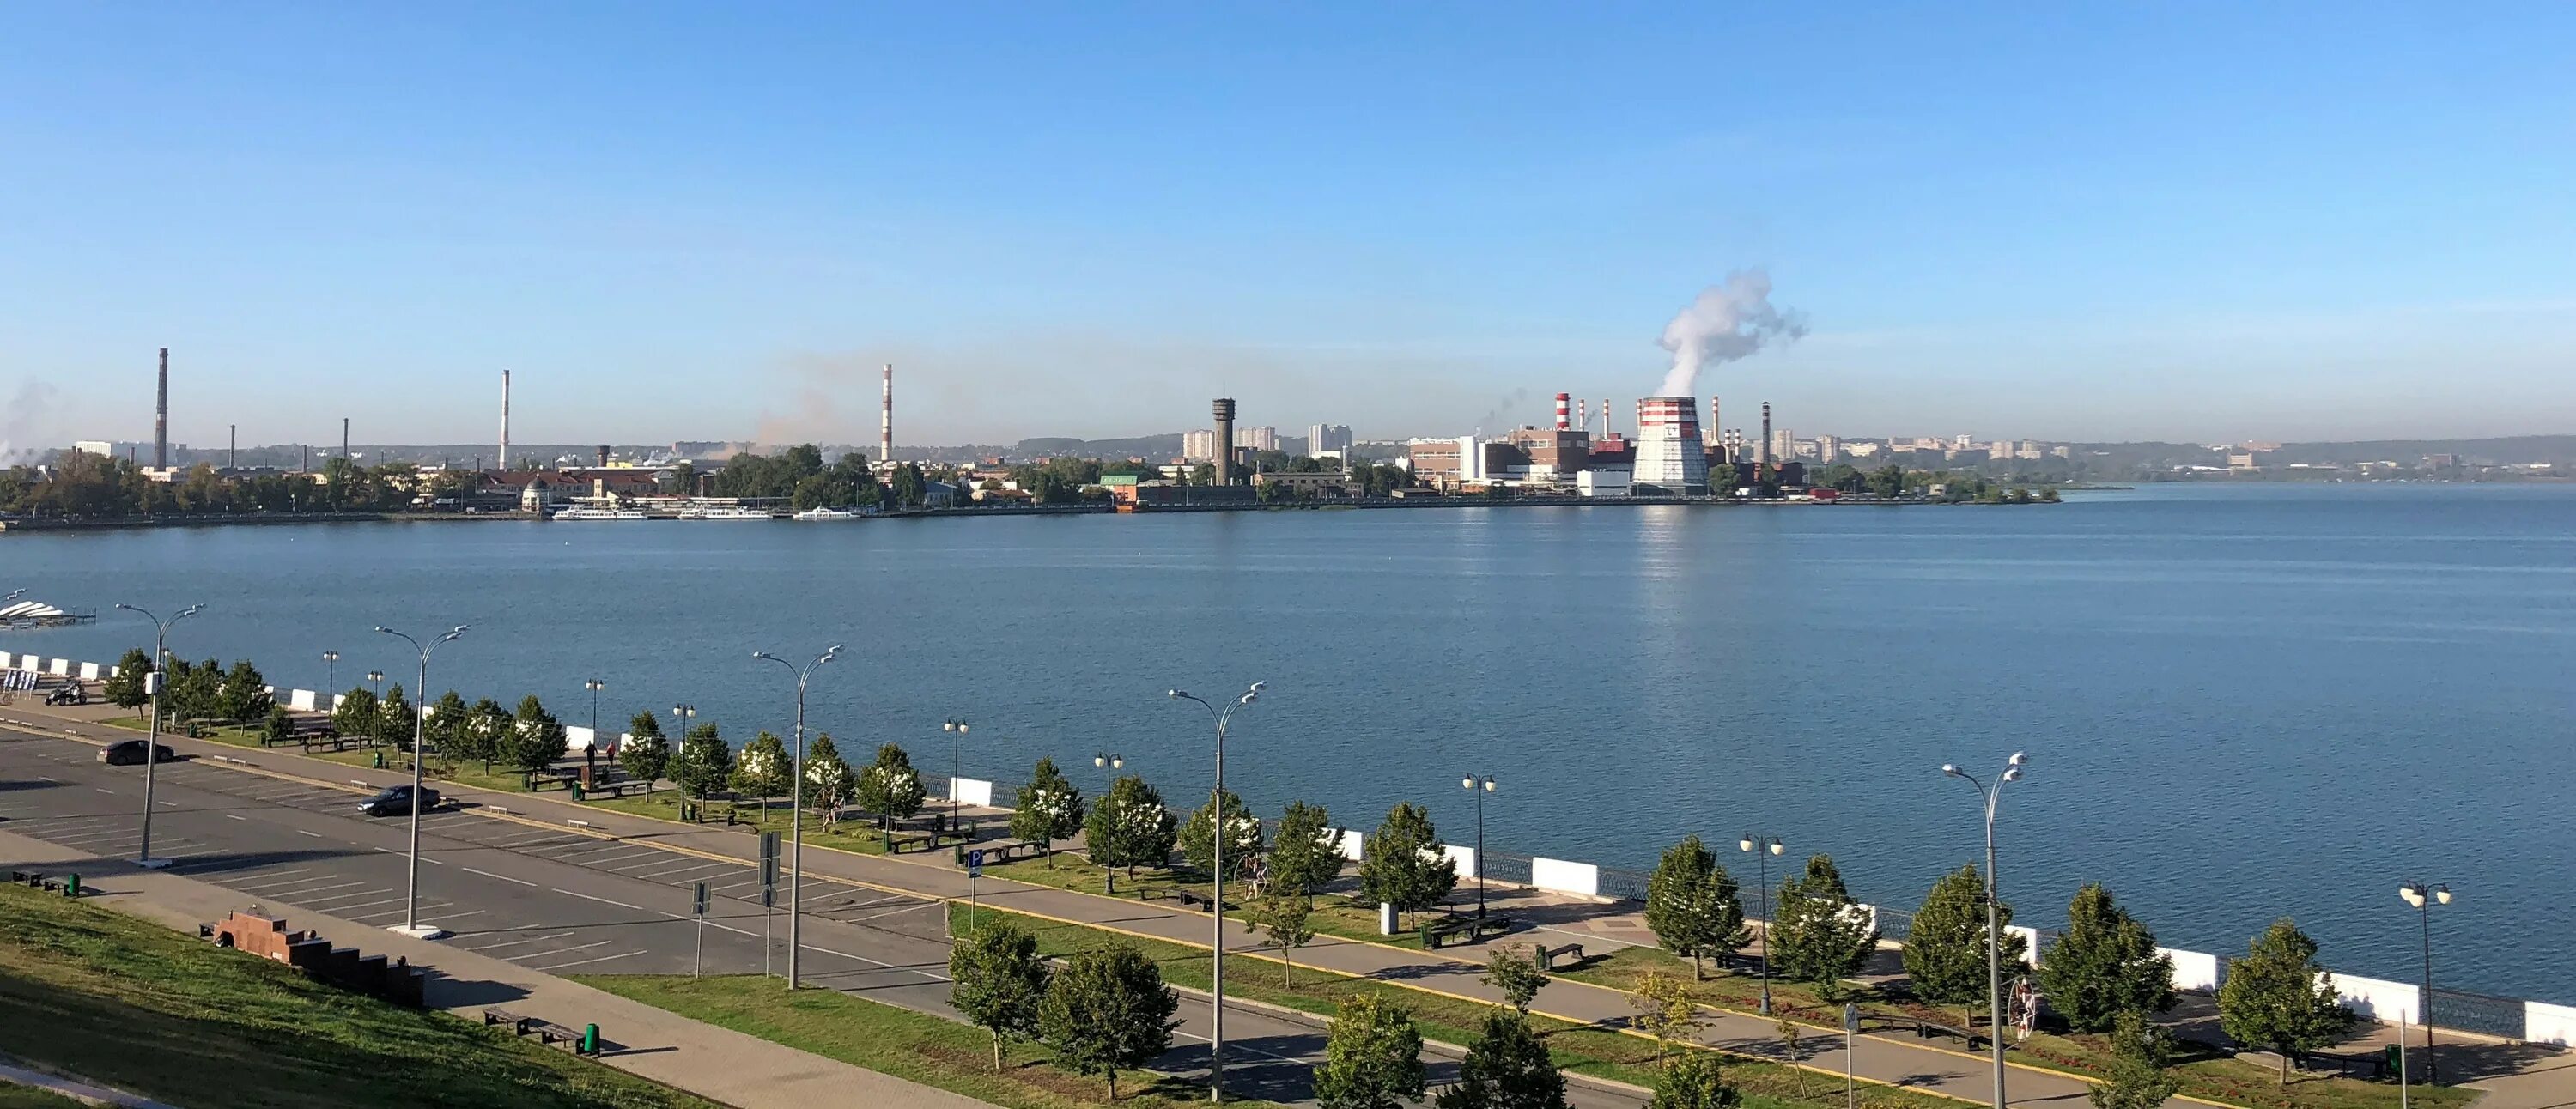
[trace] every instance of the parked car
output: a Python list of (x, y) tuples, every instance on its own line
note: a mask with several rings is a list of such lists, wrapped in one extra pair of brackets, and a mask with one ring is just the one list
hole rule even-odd
[[(360, 803), (359, 808), (362, 814), (370, 816), (410, 815), (413, 804), (413, 787), (409, 785), (397, 785), (385, 789)], [(442, 800), (440, 794), (434, 788), (422, 787), (420, 794), (423, 813), (436, 809)]]
[(96, 758), (99, 762), (110, 765), (142, 765), (146, 760), (146, 749), (153, 750), (153, 760), (163, 762), (174, 761), (176, 757), (173, 749), (165, 745), (153, 745), (147, 740), (136, 739), (117, 742), (102, 749)]

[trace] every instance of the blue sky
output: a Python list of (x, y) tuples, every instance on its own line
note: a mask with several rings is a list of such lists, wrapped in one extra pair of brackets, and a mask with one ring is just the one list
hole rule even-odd
[(1786, 14), (1707, 6), (767, 5), (321, 5), (17, 5), (0, 10), (0, 396), (16, 399), (0, 433), (21, 443), (148, 435), (152, 348), (174, 347), (174, 439), (329, 442), (349, 415), (361, 441), (476, 441), (493, 436), (499, 369), (517, 371), (517, 438), (569, 442), (744, 438), (873, 441), (877, 363), (898, 363), (898, 439), (923, 443), (1175, 432), (1205, 420), (1204, 397), (1231, 391), (1250, 423), (1350, 422), (1365, 438), (1541, 421), (1556, 390), (1629, 404), (1662, 377), (1664, 321), (1730, 270), (1762, 266), (1812, 334), (1701, 378), (1736, 413), (1765, 398), (1800, 432), (2206, 440), (2576, 432), (2576, 7), (2185, 4), (1853, 7)]

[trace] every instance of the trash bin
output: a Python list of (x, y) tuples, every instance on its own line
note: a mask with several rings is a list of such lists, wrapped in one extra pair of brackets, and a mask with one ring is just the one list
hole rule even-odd
[(584, 785), (580, 782), (571, 782), (569, 786), (573, 801), (580, 802), (586, 800), (586, 791)]

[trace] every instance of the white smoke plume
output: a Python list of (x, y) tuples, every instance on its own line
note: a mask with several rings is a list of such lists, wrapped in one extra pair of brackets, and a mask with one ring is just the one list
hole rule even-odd
[(40, 461), (48, 453), (43, 444), (29, 441), (42, 434), (46, 416), (58, 390), (53, 385), (38, 380), (22, 384), (5, 406), (0, 406), (0, 466)]
[(1803, 315), (1793, 310), (1783, 310), (1770, 303), (1771, 281), (1766, 271), (1757, 269), (1731, 272), (1722, 283), (1708, 287), (1666, 325), (1660, 344), (1674, 355), (1672, 365), (1656, 396), (1687, 397), (1696, 396), (1695, 377), (1702, 368), (1747, 357), (1774, 341), (1788, 342), (1807, 334)]

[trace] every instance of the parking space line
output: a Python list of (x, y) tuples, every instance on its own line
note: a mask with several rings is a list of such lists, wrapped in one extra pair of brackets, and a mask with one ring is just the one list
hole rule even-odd
[(568, 937), (576, 934), (575, 932), (567, 931), (518, 940), (478, 946), (469, 946), (461, 945), (464, 949), (479, 952)]
[(566, 954), (608, 945), (617, 941), (611, 939), (570, 947), (553, 949), (546, 951), (507, 956), (502, 957), (513, 962), (525, 959), (545, 958), (556, 955)]
[(558, 888), (550, 888), (553, 892), (612, 905), (640, 912), (645, 911), (643, 907), (609, 899)]
[[(338, 914), (349, 910), (369, 908), (379, 905), (403, 903), (408, 898), (401, 896), (347, 905), (339, 905), (322, 911)], [(391, 892), (389, 889), (371, 892)], [(352, 896), (367, 896), (365, 893)], [(332, 898), (327, 900), (339, 900), (342, 898)]]
[(471, 867), (461, 867), (466, 872), (514, 883), (534, 888), (537, 883), (497, 874)]
[[(748, 937), (758, 935), (758, 933), (706, 919), (705, 925)], [(677, 920), (688, 920), (699, 919), (688, 915), (664, 912), (661, 915)]]
[(619, 954), (532, 967), (530, 969), (547, 972), (578, 966), (620, 959), (649, 953), (643, 949)]
[[(392, 886), (346, 893), (338, 893), (320, 897), (307, 898), (295, 894), (305, 906), (319, 909), (326, 904), (360, 898), (373, 897), (394, 892)], [(365, 902), (355, 907), (381, 902)]]
[(294, 829), (299, 834), (314, 838), (324, 838), (322, 834), (302, 829)]
[(227, 818), (239, 821), (246, 821), (246, 818), (237, 814), (232, 814), (228, 813), (224, 814)]

